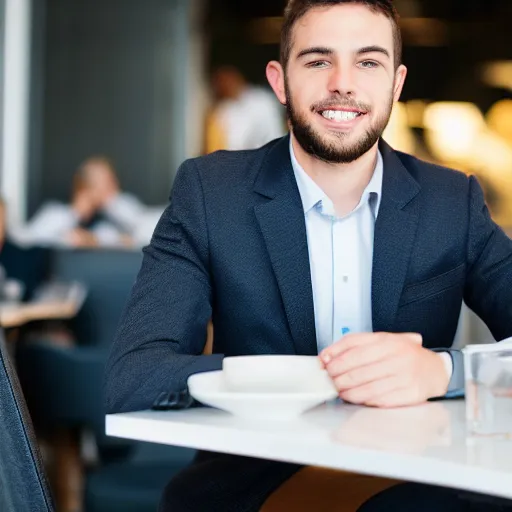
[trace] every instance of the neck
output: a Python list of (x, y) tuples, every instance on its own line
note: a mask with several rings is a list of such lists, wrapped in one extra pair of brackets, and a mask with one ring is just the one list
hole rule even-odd
[(378, 151), (378, 142), (369, 151), (353, 162), (345, 164), (336, 164), (324, 162), (304, 151), (292, 133), (291, 134), (294, 154), (299, 164), (304, 170), (322, 190), (333, 203), (336, 213), (340, 216), (346, 215), (356, 208), (364, 191), (372, 177), (376, 166)]

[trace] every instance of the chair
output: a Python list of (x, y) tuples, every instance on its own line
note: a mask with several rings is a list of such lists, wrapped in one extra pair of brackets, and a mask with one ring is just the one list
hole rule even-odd
[(141, 262), (141, 252), (115, 250), (85, 251), (56, 250), (52, 257), (53, 277), (59, 280), (81, 281), (88, 289), (88, 296), (75, 322), (75, 328), (78, 335), (78, 345), (73, 347), (60, 347), (44, 341), (18, 344), (17, 351), (20, 378), (37, 431), (53, 432), (63, 429), (75, 432), (84, 428), (93, 433), (97, 444), (99, 458), (96, 465), (83, 468), (83, 481), (86, 512), (143, 512), (156, 510), (163, 488), (175, 473), (187, 465), (196, 452), (187, 448), (166, 447), (107, 437), (104, 432), (103, 373), (109, 349), (123, 308), (131, 289)]
[(99, 454), (97, 464), (81, 468), (86, 512), (153, 512), (156, 508), (166, 483), (180, 470), (190, 463), (195, 454), (194, 450), (176, 447), (165, 447), (105, 437), (103, 400), (101, 391), (105, 357), (93, 347), (62, 348), (42, 343), (31, 343), (18, 349), (20, 372), (27, 394), (27, 401), (34, 414), (39, 430), (47, 432), (65, 430), (69, 432), (85, 427), (95, 435)]
[(10, 362), (4, 339), (3, 332), (0, 332), (0, 471), (0, 510), (4, 511), (43, 512), (54, 512), (54, 507), (36, 443), (32, 425), (16, 374)]
[(51, 254), (50, 273), (53, 278), (59, 281), (79, 281), (86, 287), (88, 293), (82, 308), (72, 323), (80, 345), (89, 345), (100, 346), (109, 349), (114, 337), (121, 314), (127, 301), (142, 261), (142, 252), (122, 249), (79, 249), (75, 250), (65, 249), (56, 249)]

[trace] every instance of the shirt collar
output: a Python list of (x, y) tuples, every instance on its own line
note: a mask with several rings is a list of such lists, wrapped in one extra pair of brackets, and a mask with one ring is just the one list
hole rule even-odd
[[(303, 206), (304, 212), (307, 213), (320, 202), (329, 199), (324, 192), (304, 170), (300, 165), (295, 156), (292, 143), (292, 139), (290, 136), (290, 155), (293, 169)], [(382, 192), (383, 172), (383, 159), (380, 151), (378, 151), (376, 167), (370, 181), (364, 191), (361, 198), (361, 203), (368, 197), (375, 219), (377, 216), (380, 205)]]

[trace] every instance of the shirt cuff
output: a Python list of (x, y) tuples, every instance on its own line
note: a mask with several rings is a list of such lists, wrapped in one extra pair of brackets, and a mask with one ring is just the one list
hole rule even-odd
[(451, 357), (449, 353), (445, 352), (440, 352), (439, 355), (443, 361), (445, 368), (449, 378), (450, 381), (453, 373), (453, 362)]
[[(439, 355), (443, 356), (443, 360), (446, 364), (447, 370), (450, 370), (449, 374), (451, 375), (447, 392), (444, 396), (446, 398), (464, 397), (464, 370), (463, 355), (460, 350), (450, 349), (434, 349), (435, 352), (439, 352)], [(451, 360), (451, 364), (449, 367), (445, 357), (448, 356)]]

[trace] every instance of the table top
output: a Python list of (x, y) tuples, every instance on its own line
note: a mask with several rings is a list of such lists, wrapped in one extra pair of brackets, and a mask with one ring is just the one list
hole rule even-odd
[(50, 285), (41, 288), (37, 296), (31, 302), (4, 304), (0, 304), (0, 325), (5, 328), (10, 328), (19, 327), (31, 321), (73, 318), (81, 308), (86, 295), (86, 289), (79, 283), (75, 282)]
[(465, 404), (463, 400), (433, 402), (414, 407), (395, 409), (377, 409), (354, 406), (337, 402), (324, 404), (293, 420), (255, 422), (242, 419), (213, 408), (196, 408), (180, 411), (147, 411), (109, 415), (105, 418), (107, 435), (131, 439), (310, 465), (444, 486), (504, 497), (512, 499), (512, 440), (472, 437), (466, 433)]

